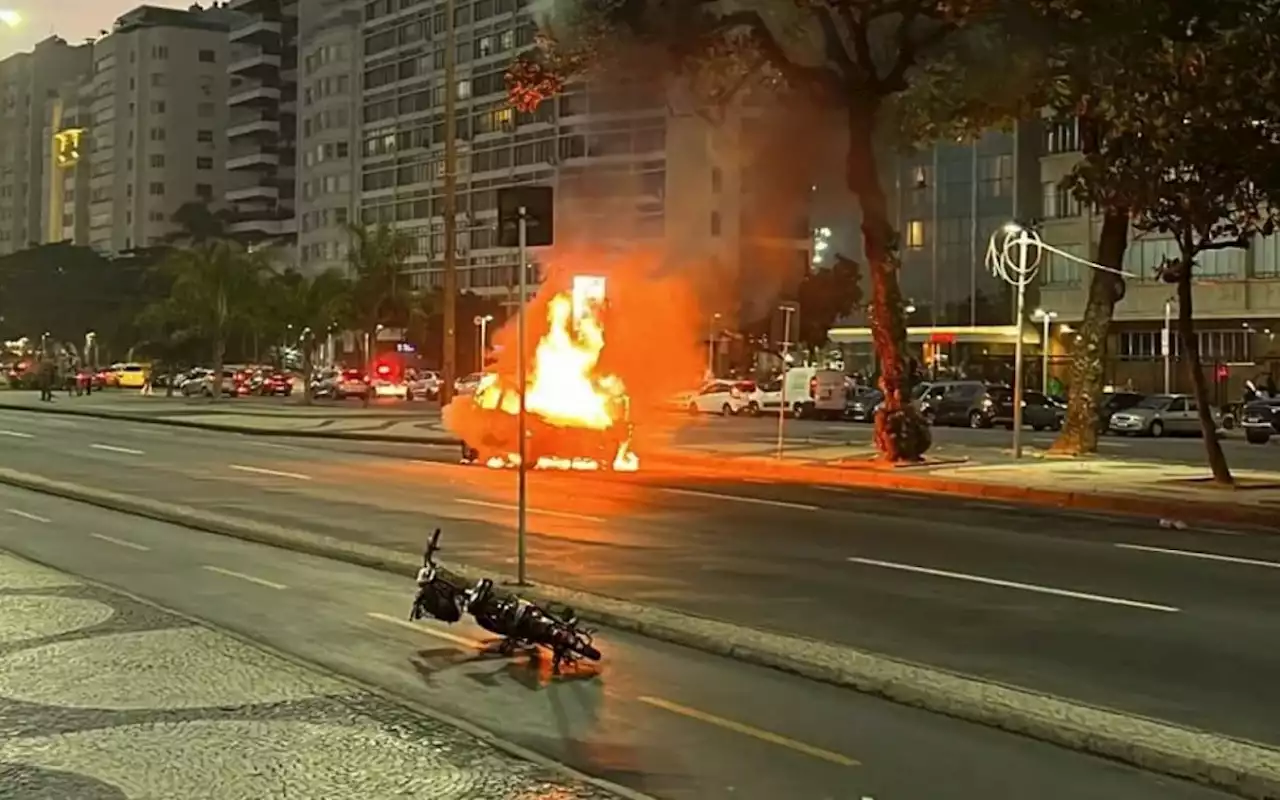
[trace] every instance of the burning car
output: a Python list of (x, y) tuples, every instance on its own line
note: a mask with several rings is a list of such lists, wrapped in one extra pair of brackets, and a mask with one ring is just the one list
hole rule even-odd
[[(530, 469), (635, 471), (639, 466), (638, 456), (631, 450), (632, 428), (629, 397), (621, 379), (600, 367), (605, 345), (605, 278), (580, 276), (573, 278), (572, 289), (552, 296), (547, 307), (547, 329), (538, 341), (525, 370), (525, 458)], [(498, 469), (520, 466), (520, 390), (518, 377), (491, 372), (484, 374), (472, 395), (457, 398), (446, 413), (446, 421), (452, 429), (463, 433), (466, 460)]]

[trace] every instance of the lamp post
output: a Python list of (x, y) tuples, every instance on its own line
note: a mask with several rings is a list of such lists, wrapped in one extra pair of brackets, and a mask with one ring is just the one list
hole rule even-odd
[(487, 325), (494, 320), (493, 315), (478, 315), (474, 317), (474, 323), (478, 328), (479, 342), (477, 371), (484, 372), (485, 351), (487, 343)]
[(721, 313), (716, 313), (711, 316), (708, 325), (708, 360), (707, 364), (708, 380), (715, 379), (715, 332), (716, 324), (722, 317)]
[(782, 369), (777, 436), (777, 458), (781, 459), (783, 456), (785, 436), (785, 418), (787, 410), (787, 399), (786, 395), (787, 377), (789, 370), (789, 349), (791, 345), (791, 319), (798, 307), (791, 304), (785, 304), (777, 307), (784, 314), (783, 331), (783, 339), (781, 343), (780, 352), (782, 356)]
[(1048, 396), (1049, 377), (1049, 353), (1050, 331), (1052, 320), (1058, 316), (1057, 312), (1049, 311), (1038, 307), (1033, 313), (1033, 319), (1042, 322), (1042, 377), (1041, 390)]
[(1171, 297), (1164, 302), (1164, 325), (1162, 330), (1161, 345), (1163, 364), (1163, 390), (1166, 395), (1171, 392), (1172, 360), (1172, 309), (1176, 301), (1176, 297)]
[(1022, 457), (1021, 441), (1023, 390), (1023, 326), (1025, 319), (1025, 301), (1026, 287), (1036, 278), (1043, 255), (1047, 252), (1067, 260), (1098, 270), (1129, 277), (1135, 277), (1130, 273), (1101, 265), (1044, 243), (1039, 234), (1016, 223), (1010, 223), (993, 233), (989, 242), (986, 258), (986, 266), (993, 275), (1014, 286), (1016, 290), (1015, 379), (1013, 402), (1013, 453), (1015, 460)]

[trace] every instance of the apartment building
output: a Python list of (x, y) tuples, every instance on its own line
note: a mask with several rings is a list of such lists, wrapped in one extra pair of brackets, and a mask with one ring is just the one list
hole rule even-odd
[(173, 228), (170, 217), (181, 204), (194, 201), (213, 202), (225, 192), (228, 32), (238, 16), (222, 7), (186, 10), (143, 6), (119, 18), (111, 32), (93, 44), (93, 74), (87, 83), (91, 136), (88, 244), (105, 252), (119, 252), (160, 242)]
[(457, 240), (446, 244), (443, 233), (445, 4), (428, 0), (376, 0), (364, 4), (359, 206), (364, 224), (391, 223), (408, 232), (414, 242), (411, 270), (416, 287), (442, 288), (445, 247), (454, 247), (461, 289), (516, 302), (517, 253), (496, 243), (496, 190), (526, 184), (551, 185), (557, 196), (557, 243), (568, 248), (583, 241), (628, 250), (646, 249), (674, 267), (696, 265), (705, 284), (721, 289), (738, 275), (742, 250), (739, 125), (714, 125), (669, 101), (668, 88), (641, 76), (602, 85), (575, 84), (533, 113), (516, 112), (508, 105), (503, 74), (515, 54), (532, 45), (537, 28), (526, 3), (515, 0), (459, 0), (455, 3), (457, 132)]
[(91, 49), (88, 45), (73, 46), (55, 36), (38, 43), (31, 52), (19, 53), (0, 61), (0, 103), (3, 107), (0, 117), (0, 256), (46, 240), (47, 195), (42, 189), (49, 180), (51, 161), (46, 156), (49, 150), (48, 125), (45, 100), (51, 93), (57, 94), (65, 84), (89, 72), (92, 60)]
[(302, 269), (311, 272), (345, 268), (350, 224), (358, 219), (361, 127), (360, 123), (361, 39), (362, 4), (351, 0), (302, 0), (300, 8), (299, 82), (301, 101), (298, 116), (298, 157), (296, 205), (299, 262)]
[(228, 181), (225, 199), (232, 210), (232, 231), (249, 237), (291, 242), (295, 233), (296, 149), (298, 125), (297, 101), (299, 0), (231, 0), (227, 7), (245, 16), (230, 32), (231, 62), (224, 68), (231, 81), (228, 98), (227, 159)]
[(42, 195), (41, 242), (68, 242), (81, 246), (89, 245), (90, 158), (92, 111), (92, 84), (79, 77), (65, 83), (44, 102), (44, 162), (46, 166), (42, 181)]
[[(1234, 399), (1238, 385), (1266, 370), (1280, 376), (1280, 346), (1274, 336), (1280, 329), (1280, 236), (1256, 239), (1248, 249), (1221, 250), (1202, 254), (1197, 261), (1194, 311), (1201, 352), (1223, 399)], [(1175, 243), (1166, 237), (1132, 231), (1123, 269), (1135, 276), (1128, 279), (1125, 297), (1116, 305), (1113, 331), (1109, 344), (1108, 379), (1118, 385), (1132, 381), (1138, 390), (1155, 391), (1163, 389), (1165, 316), (1177, 314), (1173, 287), (1160, 281), (1155, 272), (1164, 259), (1178, 256)], [(1045, 241), (1059, 249), (1089, 259), (1096, 258), (1100, 220), (1059, 186), (1081, 157), (1078, 125), (1068, 123), (1048, 127), (1044, 132), (1041, 171)], [(1041, 305), (1055, 313), (1059, 327), (1053, 343), (1058, 352), (1070, 352), (1072, 327), (1084, 317), (1090, 268), (1058, 256), (1049, 256), (1042, 270)], [(1189, 381), (1180, 369), (1172, 369), (1174, 389), (1189, 390)], [(1175, 360), (1179, 349), (1176, 334), (1169, 343)]]

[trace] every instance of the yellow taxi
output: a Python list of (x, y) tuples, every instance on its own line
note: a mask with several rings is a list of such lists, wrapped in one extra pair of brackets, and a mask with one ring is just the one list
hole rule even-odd
[(116, 384), (121, 388), (131, 388), (140, 389), (146, 384), (147, 372), (143, 365), (132, 363), (121, 365), (121, 367), (116, 371)]

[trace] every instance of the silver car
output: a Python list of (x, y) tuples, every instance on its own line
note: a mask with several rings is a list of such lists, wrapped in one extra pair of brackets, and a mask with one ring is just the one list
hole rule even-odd
[[(1111, 416), (1109, 426), (1112, 432), (1123, 435), (1143, 435), (1157, 437), (1168, 435), (1200, 435), (1201, 429), (1196, 400), (1187, 394), (1150, 395), (1130, 408), (1117, 412)], [(1221, 426), (1221, 413), (1215, 409), (1210, 412), (1216, 425)]]

